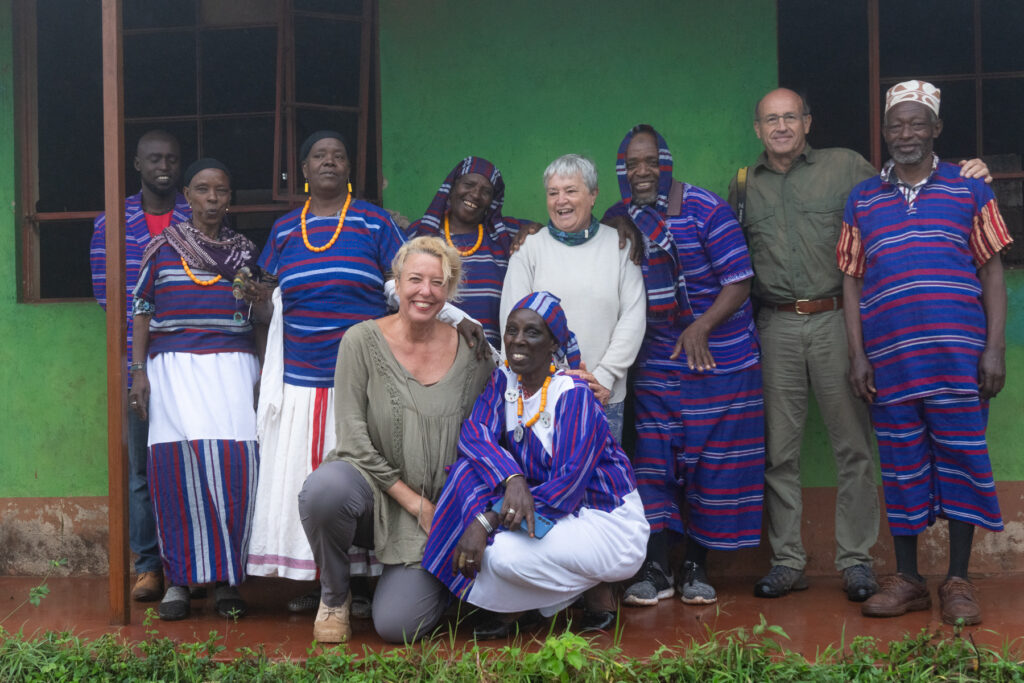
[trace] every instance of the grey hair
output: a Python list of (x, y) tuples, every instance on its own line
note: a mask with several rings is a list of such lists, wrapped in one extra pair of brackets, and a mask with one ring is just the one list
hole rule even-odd
[(598, 177), (596, 165), (589, 158), (576, 154), (566, 154), (556, 159), (549, 164), (544, 172), (543, 178), (545, 187), (553, 176), (571, 177), (577, 174), (581, 175), (589, 191), (594, 194), (598, 189)]

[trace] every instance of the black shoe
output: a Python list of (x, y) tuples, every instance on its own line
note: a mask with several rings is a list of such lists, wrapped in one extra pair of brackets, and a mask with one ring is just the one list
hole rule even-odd
[(780, 565), (774, 565), (770, 570), (768, 574), (762, 578), (755, 584), (754, 591), (755, 596), (766, 598), (777, 598), (782, 597), (793, 591), (806, 590), (809, 585), (803, 571)]
[(475, 640), (490, 640), (503, 638), (526, 630), (536, 625), (540, 620), (540, 614), (535, 610), (529, 610), (517, 618), (509, 620), (503, 620), (500, 615), (489, 613), (474, 627), (473, 636)]
[(186, 618), (190, 615), (190, 599), (189, 588), (182, 586), (170, 586), (158, 606), (157, 611), (161, 620), (166, 621), (171, 621), (182, 620)]
[(239, 618), (245, 616), (247, 612), (247, 603), (241, 597), (236, 586), (225, 585), (216, 585), (214, 592), (215, 596), (215, 605), (217, 613), (224, 618)]
[(849, 600), (855, 602), (863, 602), (876, 593), (879, 587), (871, 567), (866, 564), (858, 564), (843, 569), (843, 588), (847, 594)]
[(624, 604), (636, 606), (654, 606), (661, 600), (672, 596), (674, 592), (672, 575), (665, 573), (658, 562), (651, 560), (644, 562), (640, 570), (634, 578), (632, 583), (625, 591), (622, 600)]
[(319, 607), (321, 596), (321, 591), (319, 587), (316, 590), (294, 598), (287, 603), (287, 610), (294, 613), (311, 612)]
[(592, 612), (585, 610), (583, 614), (583, 618), (581, 622), (580, 632), (601, 631), (607, 631), (613, 628), (617, 619), (617, 615), (615, 611), (604, 611)]

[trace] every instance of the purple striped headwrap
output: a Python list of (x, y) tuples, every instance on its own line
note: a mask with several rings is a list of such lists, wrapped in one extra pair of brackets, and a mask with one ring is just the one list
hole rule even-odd
[(491, 238), (507, 251), (510, 245), (512, 232), (506, 224), (501, 211), (504, 199), (505, 186), (501, 173), (491, 162), (479, 157), (468, 156), (455, 166), (445, 179), (422, 218), (412, 223), (409, 228), (409, 235), (425, 235), (443, 236), (443, 219), (449, 208), (450, 194), (455, 182), (464, 175), (475, 173), (487, 178), (492, 185), (493, 191), (491, 203), (484, 213), (483, 224)]
[(531, 309), (542, 317), (555, 340), (559, 343), (559, 347), (555, 354), (555, 358), (559, 365), (567, 366), (572, 369), (579, 368), (581, 361), (580, 351), (574, 333), (569, 329), (564, 311), (560, 305), (560, 298), (546, 291), (532, 292), (523, 298), (513, 306), (512, 311), (523, 309)]

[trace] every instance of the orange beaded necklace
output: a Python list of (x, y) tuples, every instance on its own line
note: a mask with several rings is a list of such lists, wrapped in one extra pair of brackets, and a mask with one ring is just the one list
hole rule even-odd
[(306, 223), (306, 218), (311, 202), (311, 197), (307, 198), (306, 202), (301, 213), (301, 232), (304, 243), (308, 250), (318, 253), (325, 251), (331, 247), (337, 240), (343, 227), (344, 221), (352, 199), (352, 191), (351, 184), (349, 184), (347, 197), (339, 216), (337, 227), (332, 237), (326, 244), (321, 247), (315, 247), (309, 242)]
[[(524, 424), (524, 428), (530, 428), (537, 422), (541, 415), (545, 411), (547, 399), (547, 392), (552, 377), (556, 370), (556, 366), (552, 363), (549, 367), (549, 374), (545, 379), (541, 388), (541, 394), (540, 405), (537, 413)], [(524, 410), (523, 392), (521, 388), (517, 400), (517, 417), (521, 420)], [(521, 383), (521, 376), (517, 374), (517, 382)]]
[(449, 216), (447, 212), (444, 217), (444, 231), (445, 239), (448, 245), (456, 249), (461, 257), (467, 257), (472, 255), (480, 248), (483, 239), (484, 231), (482, 223), (478, 225), (478, 236), (476, 242), (473, 247), (466, 251), (460, 250), (453, 242), (451, 238), (449, 223)]
[(181, 262), (184, 269), (189, 278), (196, 284), (204, 287), (212, 285), (216, 283), (222, 279), (222, 275), (218, 274), (213, 278), (209, 280), (203, 281), (197, 278), (192, 272), (184, 258), (182, 258)]

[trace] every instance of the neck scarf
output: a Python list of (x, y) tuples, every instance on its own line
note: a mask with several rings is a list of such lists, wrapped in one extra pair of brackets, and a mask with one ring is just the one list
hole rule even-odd
[(258, 253), (256, 247), (248, 238), (223, 224), (217, 239), (211, 239), (200, 231), (189, 220), (169, 227), (151, 241), (144, 252), (142, 261), (143, 265), (149, 261), (165, 243), (170, 245), (185, 261), (191, 269), (199, 269), (218, 273), (228, 280), (232, 280), (239, 269), (246, 266), (255, 272)]
[(485, 211), (482, 223), (489, 236), (507, 252), (510, 246), (512, 232), (506, 225), (501, 212), (504, 199), (505, 187), (500, 171), (490, 162), (480, 157), (469, 156), (456, 165), (445, 179), (422, 218), (412, 223), (409, 228), (409, 235), (426, 234), (443, 237), (443, 225), (444, 217), (450, 206), (450, 194), (455, 183), (460, 177), (472, 173), (476, 173), (488, 179), (493, 187), (491, 204)]
[(565, 232), (554, 227), (550, 220), (547, 227), (551, 236), (560, 242), (569, 246), (574, 246), (582, 244), (590, 240), (597, 234), (600, 224), (598, 220), (592, 216), (590, 224), (587, 228), (574, 232)]
[(633, 127), (626, 135), (619, 146), (616, 164), (616, 170), (622, 201), (609, 209), (605, 216), (628, 215), (644, 236), (648, 267), (645, 276), (648, 294), (648, 311), (655, 316), (670, 317), (681, 311), (689, 311), (689, 305), (684, 288), (680, 286), (681, 277), (677, 247), (666, 223), (668, 207), (668, 198), (672, 184), (673, 159), (665, 140), (660, 134), (654, 131), (659, 152), (659, 177), (656, 202), (652, 205), (640, 206), (632, 202), (632, 191), (626, 173), (626, 150), (635, 135), (647, 132)]
[(559, 344), (559, 348), (555, 351), (555, 360), (557, 365), (574, 369), (579, 368), (581, 361), (580, 352), (575, 335), (569, 330), (566, 318), (558, 297), (546, 291), (540, 291), (529, 294), (514, 305), (512, 311), (526, 308), (538, 313), (544, 320), (552, 335)]

